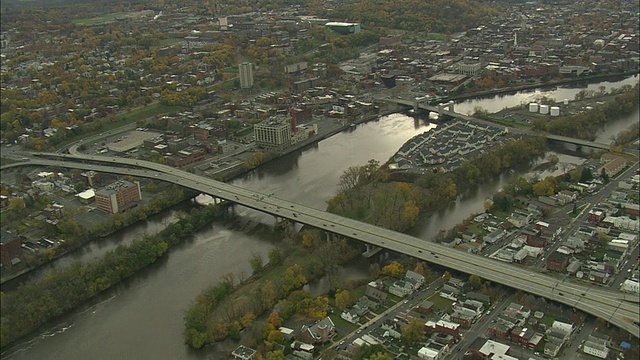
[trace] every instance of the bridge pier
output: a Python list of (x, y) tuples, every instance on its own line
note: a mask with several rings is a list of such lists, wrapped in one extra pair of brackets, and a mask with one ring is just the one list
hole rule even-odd
[(454, 112), (454, 107), (455, 103), (452, 101), (447, 102), (449, 103), (442, 103), (438, 104), (438, 113), (440, 119), (444, 114), (444, 111)]
[(420, 104), (421, 106), (423, 102), (427, 102), (427, 106), (428, 104), (429, 96), (427, 95), (428, 96), (416, 97), (413, 100), (413, 108), (414, 112), (417, 112), (419, 110)]

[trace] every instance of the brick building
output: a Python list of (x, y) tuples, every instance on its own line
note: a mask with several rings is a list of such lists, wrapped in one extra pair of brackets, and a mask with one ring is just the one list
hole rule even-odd
[(548, 256), (547, 261), (547, 269), (559, 272), (564, 272), (569, 264), (569, 257), (565, 254), (564, 254), (558, 252), (554, 252)]
[(19, 237), (7, 231), (3, 230), (0, 233), (0, 262), (3, 268), (9, 269), (21, 262), (23, 258), (23, 253), (21, 245), (21, 241)]
[(110, 214), (121, 213), (138, 205), (142, 198), (139, 183), (137, 182), (131, 182), (124, 180), (119, 180), (99, 190), (95, 194), (95, 199), (96, 207)]

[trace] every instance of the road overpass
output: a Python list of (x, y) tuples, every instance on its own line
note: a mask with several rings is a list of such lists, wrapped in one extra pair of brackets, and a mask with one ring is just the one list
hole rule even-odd
[(393, 251), (409, 255), (434, 264), (470, 274), (564, 304), (601, 318), (629, 332), (636, 337), (640, 337), (640, 312), (638, 304), (640, 299), (639, 294), (628, 294), (575, 284), (568, 283), (499, 261), (463, 252), (412, 236), (340, 216), (240, 187), (210, 179), (168, 166), (140, 160), (112, 157), (81, 155), (30, 153), (22, 163), (2, 167), (1, 169), (18, 166), (34, 165), (57, 166), (136, 176), (165, 181), (186, 187), (257, 210)]

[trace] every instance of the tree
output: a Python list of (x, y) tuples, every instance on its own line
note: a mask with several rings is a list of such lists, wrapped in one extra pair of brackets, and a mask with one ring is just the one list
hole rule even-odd
[(479, 277), (475, 275), (471, 275), (469, 278), (469, 284), (474, 291), (480, 289), (480, 288), (482, 285), (482, 281), (481, 281), (480, 277)]
[(370, 360), (392, 360), (393, 358), (388, 354), (381, 352), (379, 352), (372, 355), (367, 359)]
[(266, 355), (266, 360), (284, 360), (285, 358), (284, 354), (282, 350), (272, 350), (274, 351), (269, 351)]
[(380, 344), (374, 345), (363, 345), (357, 349), (354, 355), (354, 360), (365, 360), (369, 359), (379, 353), (386, 353), (384, 346)]
[(354, 303), (352, 293), (347, 290), (343, 290), (338, 292), (337, 292), (335, 296), (335, 302), (336, 306), (340, 311), (344, 310)]
[(287, 269), (283, 281), (283, 290), (288, 293), (291, 290), (299, 288), (307, 282), (306, 278), (302, 273), (302, 267), (298, 264), (294, 264)]
[(399, 277), (403, 276), (406, 272), (405, 268), (399, 263), (395, 261), (392, 262), (381, 269), (383, 274), (395, 277)]
[(258, 273), (262, 270), (263, 266), (263, 261), (262, 256), (258, 253), (254, 253), (250, 259), (249, 261), (252, 269), (253, 274), (257, 274)]
[(79, 181), (74, 185), (74, 189), (78, 192), (81, 192), (85, 190), (86, 190), (87, 186), (85, 182), (83, 181)]
[(443, 282), (446, 282), (450, 280), (451, 278), (451, 273), (449, 271), (445, 271), (445, 272), (443, 276)]
[(23, 198), (18, 197), (14, 197), (9, 200), (9, 202), (8, 209), (13, 212), (20, 213), (26, 206)]
[(280, 343), (284, 341), (284, 337), (281, 331), (277, 330), (274, 330), (270, 331), (267, 337), (267, 340), (272, 343)]
[(273, 266), (276, 266), (281, 265), (284, 259), (284, 253), (282, 250), (278, 249), (271, 249), (268, 254), (270, 264)]
[(415, 271), (414, 272), (426, 277), (427, 271), (427, 266), (425, 262), (423, 261), (421, 261), (417, 263), (413, 271)]
[(423, 339), (424, 331), (424, 323), (417, 318), (413, 318), (408, 324), (401, 326), (401, 339), (407, 344), (413, 344), (418, 342)]

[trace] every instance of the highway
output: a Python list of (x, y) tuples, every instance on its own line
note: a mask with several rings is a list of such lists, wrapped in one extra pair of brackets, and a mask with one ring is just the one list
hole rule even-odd
[(21, 153), (26, 157), (23, 163), (8, 165), (1, 168), (29, 165), (57, 166), (137, 176), (170, 182), (279, 217), (288, 219), (396, 252), (405, 254), (448, 268), (470, 274), (564, 304), (601, 318), (629, 332), (636, 337), (640, 337), (640, 314), (639, 305), (640, 295), (624, 293), (568, 283), (499, 261), (463, 252), (401, 233), (294, 203), (272, 196), (200, 176), (171, 167), (141, 160), (115, 157), (45, 153)]

